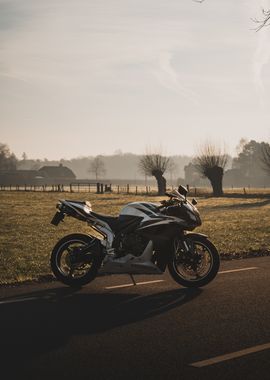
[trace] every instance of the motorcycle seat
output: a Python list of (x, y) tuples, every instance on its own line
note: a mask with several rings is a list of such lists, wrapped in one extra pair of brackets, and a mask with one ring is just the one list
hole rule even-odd
[(117, 230), (119, 225), (120, 225), (120, 222), (118, 217), (108, 216), (109, 215), (100, 214), (92, 212), (91, 213), (92, 215), (98, 219), (102, 220), (103, 221), (108, 224), (113, 231), (115, 231)]

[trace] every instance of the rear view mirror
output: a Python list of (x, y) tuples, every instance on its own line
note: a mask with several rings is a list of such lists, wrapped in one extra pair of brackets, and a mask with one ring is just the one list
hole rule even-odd
[(178, 192), (186, 198), (186, 197), (188, 193), (188, 192), (187, 188), (181, 185), (178, 187)]

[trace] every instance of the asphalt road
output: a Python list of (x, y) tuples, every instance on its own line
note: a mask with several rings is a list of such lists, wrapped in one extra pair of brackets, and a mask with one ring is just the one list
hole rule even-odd
[(129, 276), (112, 276), (99, 278), (79, 291), (75, 291), (56, 282), (36, 285), (27, 285), (10, 288), (0, 288), (1, 367), (0, 371), (2, 380), (23, 378), (32, 379), (148, 379), (270, 379), (270, 257), (222, 262), (220, 272), (214, 281), (203, 289), (192, 290), (180, 287), (166, 274), (162, 276), (136, 276), (137, 286), (125, 286), (131, 283)]

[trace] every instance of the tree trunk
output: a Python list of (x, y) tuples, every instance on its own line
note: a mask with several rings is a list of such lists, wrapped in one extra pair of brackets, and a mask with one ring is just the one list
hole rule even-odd
[(207, 177), (211, 183), (211, 184), (213, 191), (213, 196), (218, 197), (223, 196), (223, 189), (222, 185), (223, 175), (223, 168), (217, 166), (213, 166), (215, 167), (208, 169)]
[(153, 174), (154, 177), (156, 178), (158, 187), (158, 195), (165, 195), (166, 189), (166, 180), (163, 176), (163, 173), (160, 171), (154, 171)]

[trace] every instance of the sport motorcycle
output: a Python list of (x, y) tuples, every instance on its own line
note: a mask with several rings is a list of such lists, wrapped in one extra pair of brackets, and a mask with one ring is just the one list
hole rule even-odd
[(197, 201), (187, 199), (187, 189), (183, 186), (179, 186), (179, 188), (166, 193), (167, 198), (159, 203), (145, 202), (135, 202), (129, 203), (123, 207), (118, 216), (109, 216), (94, 212), (89, 201), (60, 200), (57, 205), (57, 211), (51, 222), (56, 227), (67, 215), (89, 224), (89, 234), (76, 233), (67, 235), (57, 242), (51, 253), (51, 269), (57, 279), (69, 286), (79, 287), (92, 281), (100, 274), (127, 274), (131, 276), (141, 274), (163, 274), (167, 267), (171, 276), (176, 282), (185, 287), (201, 287), (213, 280), (218, 272), (220, 263), (219, 255), (216, 248), (206, 235), (198, 233), (190, 232), (202, 224), (199, 212), (196, 207)]

